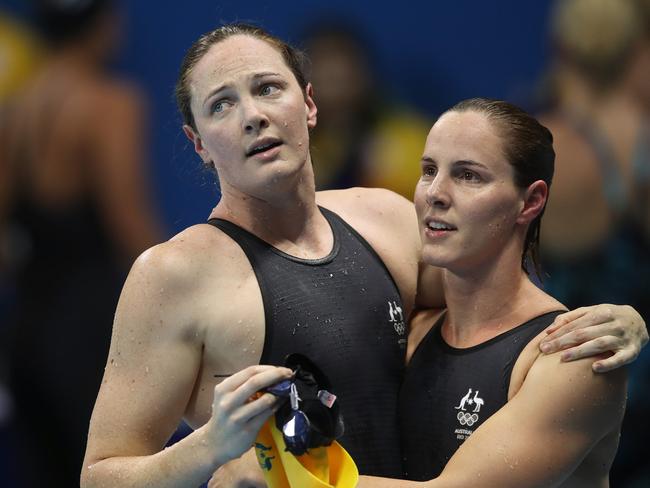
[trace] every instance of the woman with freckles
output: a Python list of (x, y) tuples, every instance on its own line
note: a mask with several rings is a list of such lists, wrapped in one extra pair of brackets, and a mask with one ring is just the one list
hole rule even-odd
[(365, 478), (358, 487), (417, 487), (608, 487), (608, 472), (616, 453), (626, 398), (626, 374), (624, 368), (604, 374), (594, 374), (589, 361), (561, 362), (558, 354), (541, 355), (538, 348), (545, 330), (566, 307), (531, 283), (527, 270), (538, 266), (537, 257), (541, 219), (549, 195), (555, 160), (551, 133), (528, 114), (505, 102), (474, 98), (457, 104), (441, 116), (430, 131), (422, 159), (422, 173), (414, 195), (425, 263), (442, 268), (447, 309), (443, 312), (431, 310), (415, 315), (409, 340), (412, 353), (400, 394), (399, 416), (407, 478), (425, 483)]

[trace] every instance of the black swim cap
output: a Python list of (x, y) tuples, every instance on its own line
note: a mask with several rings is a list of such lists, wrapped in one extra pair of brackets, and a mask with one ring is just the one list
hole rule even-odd
[(93, 27), (96, 19), (111, 6), (114, 2), (110, 0), (33, 0), (38, 26), (47, 40), (53, 43), (59, 43), (74, 39), (84, 34), (88, 29)]

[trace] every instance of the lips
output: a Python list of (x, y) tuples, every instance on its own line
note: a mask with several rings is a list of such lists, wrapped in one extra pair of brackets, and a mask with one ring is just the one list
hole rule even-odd
[(266, 151), (281, 145), (282, 141), (278, 139), (272, 138), (266, 138), (257, 141), (250, 146), (246, 153), (246, 157), (250, 157), (255, 155)]
[(437, 219), (427, 219), (425, 222), (425, 226), (429, 229), (436, 231), (452, 231), (457, 230), (457, 227), (444, 221)]

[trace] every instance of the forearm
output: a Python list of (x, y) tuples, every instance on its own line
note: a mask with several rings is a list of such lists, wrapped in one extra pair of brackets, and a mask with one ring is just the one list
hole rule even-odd
[(427, 487), (429, 482), (422, 482), (402, 480), (382, 478), (367, 476), (360, 476), (359, 481), (356, 488), (422, 488)]
[(90, 464), (86, 463), (82, 469), (81, 488), (88, 488), (100, 487), (105, 488), (121, 487), (138, 488), (181, 488), (197, 487), (208, 480), (214, 471), (229, 459), (221, 459), (211, 446), (206, 437), (207, 426), (203, 426), (172, 446), (154, 454), (146, 456), (110, 457)]

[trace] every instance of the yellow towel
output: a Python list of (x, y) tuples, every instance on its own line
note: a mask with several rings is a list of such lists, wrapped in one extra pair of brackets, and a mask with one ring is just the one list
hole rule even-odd
[(309, 449), (308, 453), (297, 457), (285, 450), (285, 444), (281, 433), (276, 427), (273, 416), (265, 423), (256, 439), (255, 446), (258, 461), (264, 473), (268, 488), (354, 488), (358, 481), (358, 470), (353, 460), (341, 445), (335, 441), (327, 447)]

